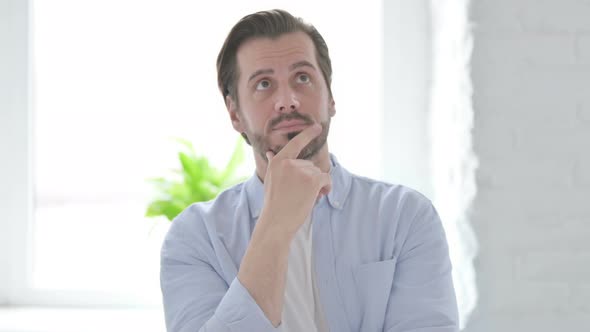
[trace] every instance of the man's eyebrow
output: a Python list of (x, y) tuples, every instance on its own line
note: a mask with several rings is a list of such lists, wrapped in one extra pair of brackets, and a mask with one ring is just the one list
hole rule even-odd
[[(295, 63), (290, 66), (289, 69), (291, 71), (301, 67), (309, 67), (315, 70), (315, 66), (308, 61), (304, 60)], [(271, 69), (259, 69), (249, 76), (248, 81), (249, 82), (259, 75), (268, 74), (273, 74), (275, 70)]]
[(302, 60), (291, 65), (289, 68), (290, 71), (294, 70), (301, 67), (310, 67), (315, 70), (316, 70), (315, 66), (309, 62), (305, 60)]
[(273, 74), (274, 72), (274, 70), (270, 69), (261, 69), (256, 71), (249, 77), (248, 82), (249, 82), (257, 76), (265, 74)]

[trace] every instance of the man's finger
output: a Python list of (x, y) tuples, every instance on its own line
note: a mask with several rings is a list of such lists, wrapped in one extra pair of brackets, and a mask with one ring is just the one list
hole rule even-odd
[(279, 152), (276, 156), (282, 159), (296, 159), (302, 150), (316, 137), (321, 133), (321, 125), (317, 124), (313, 124), (313, 125), (306, 128), (286, 144)]

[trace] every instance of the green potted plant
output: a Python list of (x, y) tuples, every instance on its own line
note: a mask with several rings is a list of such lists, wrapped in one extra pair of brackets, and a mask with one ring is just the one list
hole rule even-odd
[(180, 170), (173, 170), (176, 176), (172, 178), (160, 177), (147, 180), (155, 185), (157, 198), (147, 205), (146, 216), (150, 217), (165, 216), (170, 222), (182, 211), (191, 204), (195, 202), (208, 201), (214, 198), (223, 190), (245, 179), (245, 177), (236, 177), (237, 167), (244, 161), (243, 142), (241, 136), (237, 142), (231, 157), (224, 170), (219, 170), (210, 165), (206, 157), (197, 155), (192, 144), (188, 140), (177, 139), (184, 147), (186, 151), (179, 151), (178, 156), (181, 166)]

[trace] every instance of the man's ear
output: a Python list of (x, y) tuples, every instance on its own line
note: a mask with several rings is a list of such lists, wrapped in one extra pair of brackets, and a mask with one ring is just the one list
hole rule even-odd
[(336, 112), (335, 107), (335, 102), (333, 98), (331, 97), (330, 96), (329, 107), (329, 113), (330, 117), (332, 117), (334, 116)]
[(232, 125), (235, 130), (240, 133), (244, 132), (242, 121), (240, 117), (238, 106), (238, 104), (234, 101), (232, 97), (228, 95), (227, 97), (226, 95), (226, 107), (228, 111)]

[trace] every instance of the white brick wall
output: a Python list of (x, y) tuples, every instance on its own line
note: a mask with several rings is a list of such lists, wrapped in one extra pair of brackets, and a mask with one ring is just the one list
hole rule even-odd
[(478, 195), (473, 205), (473, 225), (480, 242), (480, 254), (476, 261), (480, 298), (478, 306), (465, 331), (472, 332), (503, 331), (590, 331), (590, 0), (472, 0), (471, 16), (474, 26), (473, 78), (475, 115), (474, 148), (481, 164), (477, 172)]

